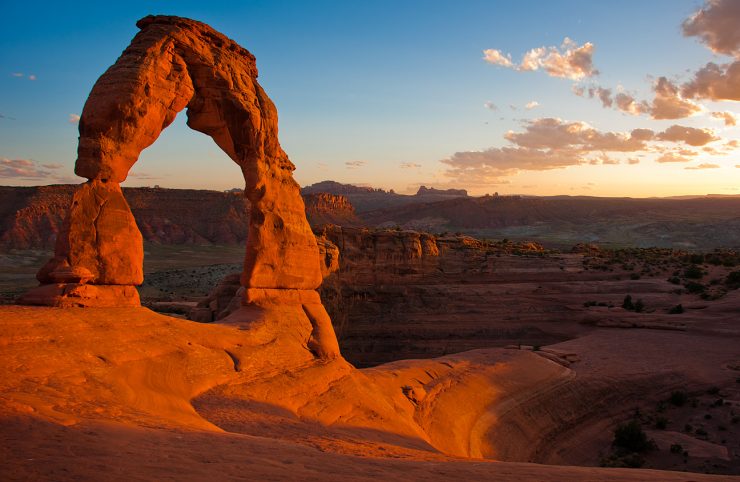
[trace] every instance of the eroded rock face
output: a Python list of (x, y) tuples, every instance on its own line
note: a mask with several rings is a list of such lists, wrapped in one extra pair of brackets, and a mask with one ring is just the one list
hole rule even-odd
[[(245, 180), (245, 194), (251, 205), (248, 241), (241, 283), (246, 289), (243, 303), (270, 304), (282, 299), (302, 306), (315, 331), (307, 342), (313, 351), (323, 357), (339, 356), (330, 322), (315, 290), (323, 280), (317, 243), (307, 221), (299, 187), (291, 175), (295, 168), (278, 142), (277, 112), (274, 105), (257, 81), (257, 70), (254, 56), (231, 40), (202, 23), (178, 17), (149, 16), (136, 23), (141, 30), (116, 62), (97, 81), (86, 102), (79, 124), (80, 135), (75, 173), (90, 180), (77, 189), (69, 215), (59, 236), (54, 257), (39, 273), (38, 278), (43, 283), (109, 286), (130, 286), (142, 283), (142, 239), (118, 183), (124, 181), (143, 149), (151, 145), (181, 110), (187, 108), (188, 126), (210, 136), (241, 169)], [(45, 304), (64, 306), (59, 300), (67, 291), (57, 289)], [(38, 303), (42, 293), (51, 289), (39, 290), (25, 297), (26, 301)]]
[(88, 283), (100, 285), (137, 285), (143, 283), (143, 240), (119, 185), (114, 182), (106, 182), (96, 179), (81, 185), (74, 194), (69, 213), (57, 238), (55, 249), (55, 257), (44, 266), (36, 276), (42, 284), (55, 283)]

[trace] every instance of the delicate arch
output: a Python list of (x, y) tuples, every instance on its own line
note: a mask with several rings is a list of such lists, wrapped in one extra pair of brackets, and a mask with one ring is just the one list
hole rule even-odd
[(151, 145), (181, 110), (187, 108), (188, 126), (212, 137), (219, 147), (241, 168), (245, 181), (245, 194), (252, 205), (242, 284), (249, 288), (292, 289), (316, 289), (322, 281), (316, 242), (306, 218), (299, 187), (291, 176), (295, 167), (281, 148), (278, 139), (277, 113), (274, 105), (257, 81), (257, 70), (254, 56), (233, 41), (202, 23), (183, 18), (164, 16), (149, 16), (136, 23), (141, 30), (116, 62), (96, 82), (84, 106), (79, 125), (80, 136), (75, 173), (93, 181), (118, 183), (123, 182), (143, 149)]

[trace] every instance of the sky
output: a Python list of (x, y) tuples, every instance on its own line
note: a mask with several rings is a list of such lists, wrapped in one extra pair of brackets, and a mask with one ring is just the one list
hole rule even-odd
[[(179, 15), (206, 22), (256, 55), (260, 83), (278, 107), (280, 143), (296, 166), (294, 177), (303, 186), (327, 179), (414, 194), (420, 185), (466, 189), (475, 195), (497, 192), (501, 194), (620, 196), (642, 197), (699, 194), (740, 194), (740, 6), (737, 0), (572, 1), (303, 1), (199, 2), (3, 2), (3, 34), (0, 38), (0, 185), (31, 185), (84, 182), (74, 175), (79, 117), (94, 82), (114, 62), (137, 32), (136, 20), (149, 14)], [(223, 190), (244, 185), (238, 168), (207, 136), (187, 128), (183, 112), (152, 146), (143, 151), (124, 185)]]

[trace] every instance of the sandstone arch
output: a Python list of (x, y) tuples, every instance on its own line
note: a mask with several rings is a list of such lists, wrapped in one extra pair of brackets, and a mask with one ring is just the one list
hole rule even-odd
[(250, 227), (242, 277), (245, 303), (267, 303), (275, 299), (302, 305), (314, 328), (314, 338), (320, 331), (333, 352), (336, 341), (331, 325), (315, 290), (322, 280), (317, 244), (306, 218), (299, 187), (292, 177), (294, 166), (279, 145), (276, 107), (258, 83), (255, 57), (230, 39), (202, 23), (172, 16), (147, 16), (136, 23), (140, 30), (118, 60), (96, 82), (85, 104), (79, 124), (80, 135), (75, 173), (89, 180), (77, 189), (63, 232), (59, 235), (54, 257), (36, 275), (42, 285), (24, 296), (23, 302), (59, 306), (108, 306), (139, 305), (139, 298), (134, 286), (143, 282), (143, 241), (119, 186), (144, 149), (153, 143), (179, 112), (187, 108), (187, 126), (209, 135), (226, 154), (240, 166), (245, 180), (245, 194), (251, 204)]

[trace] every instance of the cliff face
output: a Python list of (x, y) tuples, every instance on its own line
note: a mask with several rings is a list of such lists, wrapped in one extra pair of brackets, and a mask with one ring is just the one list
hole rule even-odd
[[(199, 190), (147, 188), (123, 188), (124, 195), (132, 211), (139, 229), (146, 241), (161, 244), (215, 244), (224, 245), (241, 244), (246, 241), (249, 219), (249, 204), (241, 192), (223, 192)], [(70, 204), (75, 185), (55, 185), (34, 187), (16, 187), (0, 186), (0, 249), (52, 249)], [(356, 225), (360, 223), (349, 200), (343, 196), (322, 193), (305, 195), (306, 213), (311, 225), (331, 224)]]
[[(249, 216), (245, 207), (245, 198), (240, 194), (195, 190), (137, 188), (123, 188), (124, 195), (130, 206), (140, 230), (147, 241), (164, 244), (237, 244), (246, 241)], [(69, 207), (75, 186), (67, 185), (33, 187), (0, 187), (0, 249), (52, 249)]]
[(53, 248), (56, 238), (68, 209), (75, 186), (69, 185), (57, 185), (53, 186), (27, 187), (14, 187), (0, 186), (0, 248), (7, 249), (18, 249)]
[(314, 226), (325, 224), (336, 224), (346, 226), (361, 224), (360, 220), (356, 217), (354, 208), (347, 197), (343, 195), (337, 195), (326, 193), (304, 193), (303, 197), (306, 209), (306, 214), (310, 224)]

